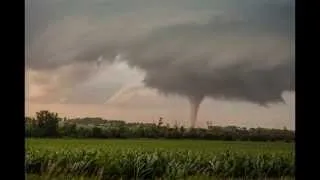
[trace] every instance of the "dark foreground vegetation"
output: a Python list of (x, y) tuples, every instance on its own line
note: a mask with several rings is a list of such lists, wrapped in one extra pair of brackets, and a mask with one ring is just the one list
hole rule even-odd
[(232, 142), (199, 140), (197, 141), (188, 140), (142, 139), (111, 139), (107, 140), (103, 139), (50, 139), (28, 138), (26, 142), (26, 172), (30, 175), (37, 175), (44, 179), (53, 179), (59, 177), (66, 179), (77, 177), (84, 179), (191, 179), (225, 179), (233, 178), (252, 179), (279, 178), (283, 177), (294, 178), (294, 149), (292, 143), (276, 142), (254, 142), (236, 141)]
[(98, 177), (98, 179), (177, 179), (200, 175), (208, 177), (233, 178), (269, 178), (294, 177), (295, 170), (294, 167), (294, 159), (292, 154), (265, 154), (255, 155), (225, 152), (217, 154), (206, 154), (187, 151), (169, 151), (165, 150), (151, 151), (143, 151), (139, 149), (133, 150), (114, 150), (111, 148), (102, 150), (76, 150), (41, 151), (29, 149), (26, 156), (26, 170), (28, 174), (47, 174), (54, 177), (60, 175), (71, 176)]
[(207, 125), (209, 126), (206, 128), (201, 128), (187, 129), (183, 126), (179, 127), (177, 125), (173, 127), (164, 124), (163, 120), (160, 118), (157, 124), (145, 123), (127, 123), (123, 121), (116, 121), (104, 120), (101, 118), (92, 118), (72, 119), (60, 118), (57, 113), (53, 113), (48, 111), (41, 111), (36, 113), (36, 117), (34, 118), (26, 117), (25, 122), (26, 124), (25, 133), (27, 137), (59, 137), (82, 138), (155, 138), (178, 139), (194, 139), (217, 140), (227, 140), (256, 141), (283, 141), (290, 142), (294, 141), (295, 135), (294, 131), (283, 129), (250, 128), (250, 129), (232, 126), (224, 127)]

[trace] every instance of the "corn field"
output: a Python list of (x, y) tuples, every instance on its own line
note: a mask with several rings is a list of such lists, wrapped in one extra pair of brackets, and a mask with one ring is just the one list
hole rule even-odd
[(63, 149), (54, 151), (47, 149), (28, 148), (26, 152), (26, 160), (25, 165), (27, 174), (45, 174), (51, 177), (62, 175), (67, 176), (95, 177), (97, 179), (185, 179), (189, 177), (196, 176), (227, 178), (269, 178), (294, 177), (295, 169), (293, 153), (273, 153), (254, 155), (226, 151), (222, 153), (199, 153), (192, 151), (176, 151), (160, 149), (149, 151), (141, 149), (130, 149), (124, 150), (108, 148), (110, 149)]

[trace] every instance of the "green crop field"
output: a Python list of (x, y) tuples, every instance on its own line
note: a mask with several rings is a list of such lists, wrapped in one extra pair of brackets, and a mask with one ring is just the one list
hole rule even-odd
[(206, 152), (210, 153), (223, 152), (227, 150), (236, 152), (241, 153), (253, 153), (257, 154), (264, 153), (269, 153), (294, 152), (294, 143), (274, 142), (255, 142), (233, 141), (218, 141), (196, 140), (163, 140), (147, 139), (131, 140), (133, 139), (124, 140), (114, 139), (110, 140), (88, 139), (28, 139), (26, 142), (26, 148), (47, 149), (57, 150), (66, 149), (86, 149), (84, 150), (93, 149), (103, 149), (107, 148), (118, 149), (138, 149), (136, 148), (147, 150), (161, 149), (170, 150), (187, 150), (199, 152)]
[(62, 175), (75, 177), (81, 177), (103, 179), (186, 179), (194, 177), (199, 177), (243, 178), (267, 178), (294, 177), (294, 144), (281, 142), (251, 142), (229, 141), (182, 140), (152, 140), (148, 139), (130, 140), (104, 140), (88, 139), (84, 140), (76, 139), (26, 139), (26, 170), (29, 175), (35, 175), (57, 177)]

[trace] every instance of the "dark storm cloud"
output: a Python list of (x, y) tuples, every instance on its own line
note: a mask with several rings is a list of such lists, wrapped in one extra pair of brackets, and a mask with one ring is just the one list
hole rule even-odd
[(25, 27), (26, 47), (30, 42), (30, 41), (34, 39), (36, 34), (41, 32), (46, 26), (48, 18), (52, 15), (51, 9), (49, 7), (47, 1), (35, 0), (29, 1), (31, 0), (25, 0)]
[(252, 10), (243, 8), (247, 11), (241, 11), (238, 9), (232, 13), (215, 17), (206, 24), (186, 24), (176, 25), (157, 30), (150, 34), (143, 40), (133, 45), (129, 48), (127, 57), (130, 65), (139, 67), (146, 71), (145, 84), (166, 93), (171, 93), (188, 96), (197, 96), (201, 97), (208, 96), (230, 100), (243, 100), (264, 105), (270, 102), (275, 102), (282, 101), (282, 93), (285, 91), (293, 91), (295, 75), (294, 66), (294, 23), (293, 10), (294, 6), (290, 3), (284, 4), (270, 4), (266, 3), (264, 7), (261, 3)]
[[(294, 8), (294, 1), (249, 0), (241, 1), (229, 0), (219, 1), (171, 1), (175, 8), (189, 8), (195, 12), (213, 9), (211, 13), (211, 19), (207, 22), (201, 19), (188, 22), (162, 24), (161, 26), (153, 26), (152, 14), (144, 13), (143, 9), (151, 6), (145, 1), (139, 0), (134, 7), (136, 12), (126, 20), (116, 17), (101, 24), (97, 23), (89, 16), (87, 21), (74, 25), (68, 21), (57, 27), (66, 28), (70, 35), (66, 36), (60, 28), (55, 31), (49, 28), (55, 36), (49, 33), (41, 34), (44, 40), (31, 47), (31, 54), (28, 60), (29, 67), (35, 69), (53, 69), (72, 64), (88, 62), (94, 62), (102, 55), (106, 60), (113, 61), (115, 56), (119, 54), (123, 55), (123, 60), (133, 67), (137, 67), (145, 72), (144, 83), (148, 86), (157, 89), (161, 92), (191, 97), (204, 97), (223, 98), (229, 100), (242, 100), (260, 104), (282, 101), (281, 94), (285, 91), (294, 90)], [(45, 41), (59, 39), (54, 46), (46, 47)], [(169, 8), (171, 2), (165, 1), (164, 6)], [(135, 16), (144, 20), (138, 21), (132, 21)], [(164, 12), (158, 16), (165, 16), (167, 12)], [(138, 27), (145, 25), (147, 30)], [(122, 7), (127, 3), (121, 1)], [(92, 25), (97, 27), (91, 29)], [(180, 2), (181, 6), (177, 6)]]

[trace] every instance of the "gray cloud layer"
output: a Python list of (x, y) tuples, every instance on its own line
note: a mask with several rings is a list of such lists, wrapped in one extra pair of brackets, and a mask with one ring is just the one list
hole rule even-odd
[[(34, 1), (27, 11), (30, 20), (26, 22), (27, 34), (27, 67), (37, 71), (52, 71), (67, 67), (75, 67), (60, 81), (59, 88), (74, 86), (87, 80), (96, 70), (96, 60), (102, 55), (110, 62), (114, 61), (114, 57), (120, 53), (123, 57), (122, 61), (126, 61), (130, 66), (139, 68), (145, 73), (144, 84), (165, 93), (189, 96), (221, 98), (229, 100), (242, 100), (264, 105), (270, 102), (282, 101), (281, 94), (285, 91), (293, 91), (295, 86), (294, 55), (294, 2), (289, 0), (276, 1), (266, 0), (255, 1), (251, 0), (238, 1), (234, 0), (218, 1), (201, 0), (197, 1), (182, 0), (164, 1), (147, 1), (143, 0), (129, 1), (69, 1), (64, 2)], [(71, 4), (77, 5), (77, 9), (72, 9)], [(57, 8), (63, 6), (65, 10)]]

